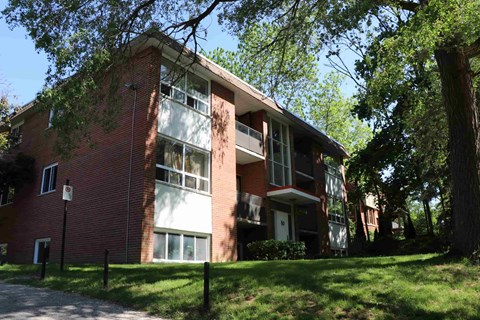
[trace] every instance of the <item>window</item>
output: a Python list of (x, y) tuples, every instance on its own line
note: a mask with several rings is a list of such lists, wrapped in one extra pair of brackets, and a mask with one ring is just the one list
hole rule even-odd
[(344, 209), (343, 200), (329, 195), (327, 197), (327, 206), (329, 221), (342, 224), (345, 224), (345, 213)]
[(49, 112), (48, 124), (47, 128), (48, 128), (52, 127), (53, 123), (53, 118), (54, 120), (55, 113), (54, 109), (50, 109)]
[(341, 165), (340, 165), (334, 160), (331, 157), (327, 156), (324, 159), (325, 169), (326, 173), (337, 177), (341, 177), (342, 176), (341, 171)]
[(13, 198), (15, 193), (15, 189), (7, 186), (8, 187), (3, 188), (3, 189), (0, 193), (0, 206), (4, 206), (13, 202)]
[(208, 261), (208, 256), (207, 237), (172, 233), (154, 233), (154, 260), (183, 261)]
[(209, 82), (206, 80), (176, 65), (172, 62), (164, 58), (161, 65), (161, 92), (172, 99), (208, 115), (209, 113)]
[(209, 181), (210, 153), (192, 147), (179, 142), (173, 141), (158, 135), (157, 145), (156, 179), (171, 184), (176, 185), (203, 192), (209, 192)]
[(50, 243), (51, 239), (49, 238), (45, 238), (41, 239), (35, 239), (34, 258), (33, 263), (38, 264), (43, 262), (44, 256), (47, 263), (49, 259)]
[(22, 142), (23, 128), (23, 124), (24, 122), (23, 121), (19, 123), (12, 126), (10, 133), (10, 142), (13, 147), (18, 145)]
[(42, 181), (41, 190), (41, 194), (55, 191), (56, 186), (57, 170), (58, 164), (53, 164), (48, 166), (43, 169)]
[(269, 173), (270, 183), (277, 186), (284, 186), (290, 184), (290, 159), (288, 137), (288, 130), (287, 126), (276, 121), (270, 118), (268, 132), (268, 147)]
[(1, 264), (6, 260), (7, 252), (7, 246), (9, 246), (5, 243), (1, 243), (0, 246), (0, 264)]

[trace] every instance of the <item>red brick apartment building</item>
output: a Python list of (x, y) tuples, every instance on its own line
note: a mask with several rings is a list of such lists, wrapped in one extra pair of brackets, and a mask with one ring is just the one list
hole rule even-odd
[[(107, 134), (100, 129), (94, 129), (95, 147), (81, 147), (70, 161), (64, 161), (52, 155), (53, 137), (45, 134), (50, 128), (50, 114), (37, 111), (34, 104), (27, 105), (12, 117), (12, 130), (21, 131), (23, 136), (17, 150), (35, 158), (35, 180), (16, 192), (13, 202), (5, 200), (0, 208), (0, 247), (7, 261), (15, 263), (39, 263), (45, 247), (50, 261), (58, 262), (60, 258), (63, 214), (62, 187), (67, 177), (74, 189), (73, 200), (68, 206), (65, 263), (101, 262), (104, 249), (109, 249), (112, 263), (145, 263), (167, 261), (229, 261), (248, 258), (247, 244), (255, 240), (272, 239), (305, 241), (309, 256), (325, 255), (347, 251), (344, 174), (342, 163), (347, 154), (342, 146), (284, 109), (254, 88), (206, 58), (198, 56), (198, 62), (192, 65), (186, 54), (180, 58), (175, 46), (161, 46), (152, 39), (137, 49), (131, 61), (134, 72), (124, 76), (125, 82), (134, 85), (122, 87), (123, 108), (117, 129)], [(173, 81), (171, 76), (188, 65), (188, 71), (183, 70), (181, 78)]]

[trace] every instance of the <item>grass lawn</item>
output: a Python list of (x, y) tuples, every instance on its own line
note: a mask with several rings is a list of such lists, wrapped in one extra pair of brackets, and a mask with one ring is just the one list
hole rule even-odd
[(102, 266), (70, 266), (62, 275), (58, 270), (58, 265), (48, 265), (46, 278), (43, 282), (32, 276), (38, 274), (39, 266), (3, 265), (0, 269), (0, 280), (68, 291), (108, 300), (165, 317), (183, 319), (386, 319), (480, 319), (480, 268), (457, 261), (445, 260), (442, 255), (420, 255), (371, 258), (351, 258), (302, 261), (247, 262), (211, 264), (211, 311), (208, 315), (201, 312), (203, 289), (203, 264), (112, 265), (110, 271), (110, 289), (102, 290)]

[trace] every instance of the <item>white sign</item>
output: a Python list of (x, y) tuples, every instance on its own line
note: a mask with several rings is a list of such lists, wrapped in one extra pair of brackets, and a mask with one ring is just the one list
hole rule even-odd
[(70, 201), (72, 201), (73, 197), (73, 187), (69, 185), (64, 185), (63, 188), (63, 200)]

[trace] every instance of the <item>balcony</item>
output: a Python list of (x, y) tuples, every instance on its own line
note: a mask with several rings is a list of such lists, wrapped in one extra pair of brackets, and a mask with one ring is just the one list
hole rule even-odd
[(267, 192), (267, 196), (274, 200), (288, 202), (288, 203), (305, 204), (317, 203), (320, 202), (320, 198), (317, 197), (309, 192), (308, 192), (297, 187), (291, 186), (285, 186), (283, 187), (276, 187), (271, 189)]
[(236, 153), (237, 163), (242, 164), (246, 164), (255, 162), (265, 160), (264, 153), (263, 138), (263, 134), (243, 124), (236, 120)]
[(238, 220), (256, 224), (260, 225), (266, 223), (265, 209), (263, 205), (263, 198), (255, 195), (243, 192), (237, 192), (237, 218)]

